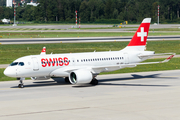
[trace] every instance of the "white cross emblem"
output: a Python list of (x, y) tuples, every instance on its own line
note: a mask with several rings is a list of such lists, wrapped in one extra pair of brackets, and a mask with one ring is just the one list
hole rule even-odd
[(141, 42), (144, 42), (144, 37), (147, 36), (147, 32), (144, 32), (144, 27), (141, 27), (141, 32), (137, 32), (137, 36), (140, 37), (141, 37)]

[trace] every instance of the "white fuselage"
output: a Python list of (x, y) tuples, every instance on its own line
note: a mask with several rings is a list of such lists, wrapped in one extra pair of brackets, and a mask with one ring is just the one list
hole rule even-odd
[[(15, 65), (11, 65), (7, 67), (5, 71), (10, 71), (8, 76), (15, 77), (38, 77), (42, 76), (59, 77), (68, 77), (70, 71), (76, 70), (79, 69), (88, 69), (95, 75), (99, 74), (101, 72), (105, 72), (117, 70), (125, 67), (122, 67), (126, 64), (131, 64), (140, 62), (144, 60), (139, 58), (138, 55), (146, 53), (150, 54), (154, 54), (154, 52), (144, 51), (126, 51), (120, 50), (122, 51), (117, 51), (99, 52), (79, 53), (59, 54), (37, 55), (33, 55), (22, 57), (14, 61), (13, 63), (23, 63), (24, 65), (19, 64)], [(99, 69), (92, 70), (92, 68), (97, 67), (98, 65)], [(108, 67), (106, 70), (105, 66), (111, 66), (113, 67)]]

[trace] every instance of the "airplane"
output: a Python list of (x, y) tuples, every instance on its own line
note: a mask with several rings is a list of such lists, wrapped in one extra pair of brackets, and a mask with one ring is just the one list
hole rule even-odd
[[(19, 88), (24, 88), (23, 80), (28, 77), (34, 80), (44, 80), (48, 79), (52, 77), (64, 77), (66, 82), (70, 82), (72, 84), (85, 84), (89, 83), (93, 85), (97, 85), (98, 83), (96, 76), (102, 72), (107, 72), (122, 69), (128, 67), (135, 67), (138, 65), (148, 64), (152, 64), (168, 62), (176, 53), (167, 53), (157, 54), (153, 51), (146, 51), (146, 43), (150, 26), (151, 18), (145, 18), (140, 25), (133, 37), (129, 43), (124, 49), (117, 51), (93, 52), (75, 53), (53, 54), (46, 54), (46, 48), (44, 47), (40, 55), (35, 55), (25, 56), (17, 59), (10, 64), (4, 71), (4, 75), (11, 77), (16, 77), (20, 81)], [(153, 56), (157, 55), (161, 55), (164, 54), (173, 54), (163, 61), (153, 62), (141, 62)]]

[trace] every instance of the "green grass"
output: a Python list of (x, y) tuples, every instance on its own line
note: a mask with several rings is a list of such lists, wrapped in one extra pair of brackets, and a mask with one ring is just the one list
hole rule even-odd
[[(85, 32), (4, 32), (0, 33), (1, 38), (49, 38), (70, 37), (116, 37), (129, 36), (133, 36), (134, 34), (134, 32), (89, 32), (83, 31)], [(180, 35), (180, 33), (178, 32), (151, 32), (150, 30), (149, 35), (149, 36), (153, 36), (170, 35)], [(27, 29), (23, 29), (24, 31)], [(33, 31), (33, 29), (30, 30)]]
[[(4, 45), (0, 45), (0, 64), (9, 64), (16, 59), (23, 56), (30, 55), (35, 55), (40, 54), (41, 51), (44, 46), (46, 46), (47, 50), (47, 54), (50, 54), (51, 52), (56, 53), (67, 53), (86, 52), (93, 52), (94, 50), (99, 51), (107, 51), (112, 50), (110, 51), (120, 50), (127, 46), (129, 42), (101, 42), (103, 43), (96, 42), (98, 43), (64, 43), (46, 44), (26, 44)], [(147, 45), (147, 50), (151, 51), (155, 51), (157, 53), (167, 53), (172, 52), (178, 54), (180, 54), (180, 41), (176, 40), (178, 41), (149, 41)]]
[(163, 28), (161, 29), (151, 29), (148, 31), (180, 31), (180, 28)]
[[(174, 58), (172, 59), (168, 62), (166, 63), (156, 64), (144, 65), (140, 65), (136, 67), (132, 68), (125, 68), (120, 70), (109, 72), (100, 73), (102, 74), (100, 75), (105, 74), (112, 74), (127, 73), (139, 72), (154, 71), (169, 70), (175, 70), (180, 69), (180, 59), (178, 58)], [(3, 73), (4, 69), (0, 69), (0, 81), (5, 81), (16, 80), (16, 78), (6, 77)], [(149, 60), (144, 61), (147, 62), (152, 62), (157, 61), (161, 61), (164, 59), (151, 59)]]
[(114, 36), (112, 37), (117, 36), (131, 36), (135, 33), (128, 32), (124, 33), (120, 33), (106, 32), (3, 32), (5, 33), (0, 33), (0, 36), (2, 36), (2, 38), (54, 38), (59, 37), (57, 38), (62, 37), (103, 37)]

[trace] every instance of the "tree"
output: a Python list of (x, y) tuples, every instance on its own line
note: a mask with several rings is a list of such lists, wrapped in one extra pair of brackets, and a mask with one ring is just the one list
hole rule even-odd
[(81, 18), (82, 21), (86, 21), (86, 22), (90, 21), (90, 11), (88, 6), (88, 2), (87, 1), (83, 1), (80, 6), (80, 10), (79, 10)]
[(2, 6), (0, 6), (0, 19), (3, 19), (4, 15), (3, 16), (4, 11)]
[(108, 19), (112, 19), (112, 11), (113, 13), (112, 8), (112, 0), (107, 0), (104, 11), (105, 13), (105, 18)]

